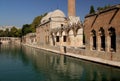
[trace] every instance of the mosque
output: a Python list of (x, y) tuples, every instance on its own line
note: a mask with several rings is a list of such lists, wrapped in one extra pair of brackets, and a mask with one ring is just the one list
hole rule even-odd
[[(75, 5), (75, 1), (77, 0), (68, 0), (68, 17), (66, 17), (64, 13), (60, 10), (59, 9), (49, 12), (46, 16), (42, 18), (41, 23), (36, 29), (36, 33), (30, 33), (23, 37), (23, 44), (30, 45), (28, 46), (33, 46), (38, 48), (42, 48), (56, 52), (70, 56), (71, 56), (83, 59), (97, 62), (120, 67), (120, 28), (119, 30), (120, 24), (120, 5), (115, 5), (110, 7), (110, 8), (96, 12), (95, 13), (86, 15), (85, 18), (84, 23), (81, 22), (79, 18), (79, 17), (76, 16)], [(85, 35), (85, 45), (83, 42), (83, 38)], [(83, 33), (84, 31), (84, 35)]]
[(44, 46), (48, 45), (55, 46), (64, 46), (75, 47), (79, 47), (83, 46), (83, 27), (80, 21), (79, 17), (76, 17), (75, 12), (75, 0), (68, 0), (68, 17), (66, 17), (64, 13), (60, 10), (58, 9), (48, 13), (41, 21), (41, 24), (36, 28), (36, 32), (37, 44), (44, 47)]

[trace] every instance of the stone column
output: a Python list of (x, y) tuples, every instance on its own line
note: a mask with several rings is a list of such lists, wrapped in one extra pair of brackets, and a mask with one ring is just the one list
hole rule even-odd
[(111, 40), (110, 36), (107, 36), (107, 51), (110, 52), (111, 46)]
[(90, 42), (89, 40), (90, 44), (90, 50), (93, 50), (93, 38), (94, 37), (90, 36)]
[(98, 51), (101, 51), (101, 36), (99, 34), (98, 39)]
[(68, 0), (68, 16), (76, 16), (76, 6), (75, 8), (76, 4), (75, 6), (76, 0)]

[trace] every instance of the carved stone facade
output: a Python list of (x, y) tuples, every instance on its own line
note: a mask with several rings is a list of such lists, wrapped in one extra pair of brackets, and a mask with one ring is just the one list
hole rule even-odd
[(30, 45), (36, 45), (36, 33), (30, 33), (22, 37), (22, 43)]
[(53, 29), (51, 31), (51, 37), (54, 37), (55, 39), (55, 44), (50, 44), (53, 45), (61, 46), (74, 47), (82, 47), (83, 45), (83, 28), (82, 24), (78, 23), (79, 24), (74, 24), (70, 26), (71, 25), (65, 26), (61, 26), (61, 28)]
[(44, 46), (48, 45), (55, 46), (59, 46), (64, 47), (62, 46), (71, 47), (82, 47), (83, 45), (83, 27), (80, 21), (79, 20), (75, 23), (69, 24), (70, 20), (67, 20), (69, 19), (65, 17), (64, 13), (60, 10), (54, 10), (56, 11), (50, 12), (41, 20), (41, 23), (36, 29), (37, 44), (40, 46)]
[[(36, 28), (36, 39), (35, 37), (35, 35), (33, 38), (36, 40), (35, 47), (41, 48), (54, 52), (60, 53), (71, 56), (88, 60), (106, 64), (120, 67), (120, 27), (120, 5), (116, 5), (104, 10), (100, 11), (93, 14), (90, 14), (85, 17), (85, 22), (82, 24), (78, 18), (73, 16), (69, 17), (65, 17), (64, 13), (60, 10), (56, 10), (47, 14), (41, 21), (41, 24)], [(30, 42), (32, 38), (31, 38), (32, 35), (28, 35), (25, 37), (25, 41), (29, 44), (29, 40)], [(83, 41), (83, 37), (85, 37), (85, 46), (84, 48)], [(84, 36), (83, 33), (83, 28), (84, 30)], [(31, 41), (30, 44), (32, 43)]]
[[(94, 14), (90, 14), (85, 17), (84, 29), (85, 33), (86, 46), (86, 50), (95, 51), (93, 52), (97, 54), (98, 55), (89, 54), (89, 55), (102, 58), (105, 59), (113, 60), (116, 61), (120, 61), (120, 59), (117, 58), (120, 58), (120, 31), (119, 26), (120, 28), (120, 5), (116, 5), (114, 6), (113, 6), (105, 10), (98, 12), (97, 12)], [(103, 54), (104, 52), (105, 54), (105, 55)]]

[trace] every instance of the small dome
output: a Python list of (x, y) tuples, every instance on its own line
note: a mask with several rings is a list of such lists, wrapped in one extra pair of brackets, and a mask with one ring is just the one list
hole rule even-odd
[[(64, 18), (65, 17), (65, 14), (61, 10), (58, 10), (58, 9), (52, 12), (49, 12), (46, 16), (42, 18), (41, 23), (43, 23), (49, 21), (50, 18), (57, 18), (57, 20), (61, 20), (60, 18)], [(59, 19), (58, 19), (59, 18)], [(55, 19), (54, 20), (55, 20)]]
[(62, 11), (57, 9), (58, 10), (56, 10), (52, 13), (51, 17), (65, 17), (65, 15)]

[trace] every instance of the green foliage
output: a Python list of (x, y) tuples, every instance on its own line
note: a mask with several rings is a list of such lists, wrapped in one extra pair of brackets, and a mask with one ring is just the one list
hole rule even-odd
[(28, 33), (34, 33), (36, 31), (36, 27), (40, 24), (42, 24), (40, 22), (43, 17), (47, 15), (47, 13), (46, 13), (43, 15), (35, 17), (32, 23), (33, 24), (24, 24), (22, 28), (23, 29), (17, 29), (16, 27), (12, 27), (10, 31), (8, 28), (5, 30), (0, 30), (0, 37), (21, 37), (27, 34)]
[[(106, 5), (103, 7), (98, 7), (97, 10), (99, 11), (104, 10), (111, 7), (111, 5)], [(89, 14), (95, 13), (96, 10), (95, 10), (93, 5), (91, 5), (90, 9)]]
[(10, 37), (21, 37), (21, 29), (17, 29), (16, 27), (12, 27), (9, 34)]
[(18, 29), (18, 37), (22, 37), (22, 30), (20, 29)]
[(36, 27), (40, 24), (42, 24), (40, 22), (43, 17), (47, 15), (47, 13), (46, 13), (43, 15), (35, 17), (32, 23), (33, 24), (27, 24), (23, 25), (22, 30), (22, 36), (26, 35), (28, 33), (32, 33), (36, 32)]
[(11, 37), (16, 37), (17, 32), (17, 28), (13, 27), (12, 26), (10, 33)]
[(22, 36), (26, 35), (26, 34), (31, 32), (31, 28), (30, 30), (31, 25), (27, 24), (23, 25), (21, 32), (22, 30)]
[(5, 32), (5, 36), (9, 36), (9, 32), (10, 33), (8, 28), (6, 28)]
[(16, 27), (12, 27), (10, 31), (7, 27), (6, 30), (0, 30), (0, 37), (21, 37), (21, 29), (17, 29)]
[(111, 7), (110, 5), (106, 5), (103, 7), (98, 7), (97, 10), (99, 11), (104, 10)]
[(90, 10), (89, 14), (95, 13), (94, 7), (93, 4), (90, 8)]
[(35, 32), (35, 28), (39, 25), (42, 18), (42, 16), (38, 16), (36, 17), (35, 17), (31, 25), (32, 32)]
[(0, 30), (0, 37), (4, 37), (5, 36), (5, 32), (2, 30)]
[(36, 31), (36, 27), (42, 22), (40, 22), (43, 17), (47, 15), (47, 13), (46, 13), (43, 15), (35, 17), (31, 25), (31, 31), (34, 32)]

